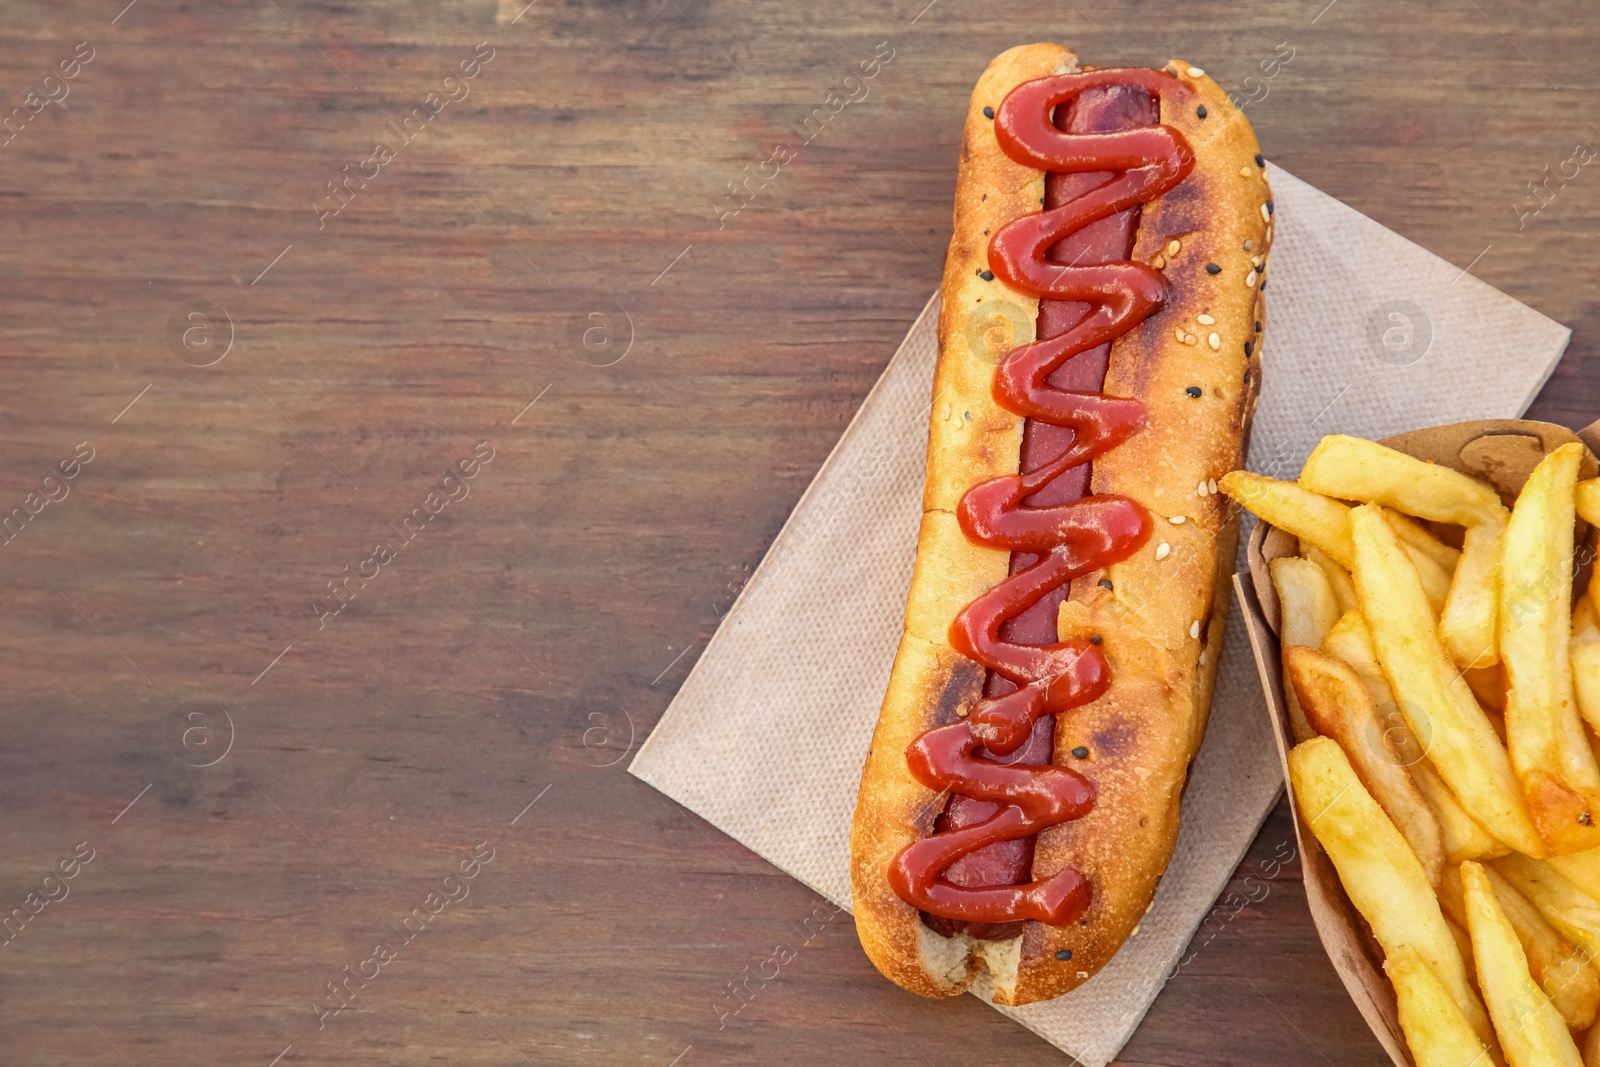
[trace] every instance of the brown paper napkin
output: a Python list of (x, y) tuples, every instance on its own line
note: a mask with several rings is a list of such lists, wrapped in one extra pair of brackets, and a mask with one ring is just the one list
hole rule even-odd
[[(916, 545), (936, 340), (937, 296), (923, 311), (629, 770), (837, 904), (850, 906), (848, 836), (860, 772), (899, 638)], [(1250, 466), (1266, 473), (1292, 478), (1321, 435), (1338, 431), (1373, 438), (1442, 422), (1520, 415), (1549, 375), (1569, 339), (1569, 331), (1279, 169), (1270, 169), (1278, 229), (1270, 267), (1261, 400), (1255, 423)], [(1103, 1067), (1125, 1044), (1253, 839), (1283, 783), (1255, 666), (1240, 627), (1232, 626), (1220, 668), (1208, 733), (1184, 797), (1179, 844), (1149, 913), (1112, 962), (1079, 990), (1051, 1002), (1000, 1010), (1090, 1067)]]

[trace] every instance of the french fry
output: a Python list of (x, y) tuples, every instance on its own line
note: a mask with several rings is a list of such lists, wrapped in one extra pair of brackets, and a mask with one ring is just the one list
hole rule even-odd
[(1461, 551), (1445, 543), (1420, 523), (1397, 510), (1386, 509), (1385, 516), (1403, 544), (1420, 551), (1436, 562), (1448, 574), (1453, 574), (1459, 562)]
[(1438, 522), (1472, 526), (1491, 519), (1502, 507), (1497, 492), (1485, 483), (1453, 469), (1421, 460), (1372, 441), (1343, 435), (1326, 435), (1308, 458), (1297, 481), (1303, 488), (1328, 497), (1381, 504), (1409, 515)]
[[(1317, 647), (1340, 616), (1331, 584), (1322, 568), (1308, 560), (1297, 557), (1282, 557), (1269, 563), (1270, 576), (1278, 594), (1281, 614), (1280, 643), (1286, 658), (1288, 648), (1298, 645)], [(1291, 728), (1297, 742), (1316, 735), (1308, 724), (1292, 687), (1287, 691)], [(1285, 657), (1285, 672), (1288, 667)]]
[[(1349, 505), (1308, 491), (1296, 484), (1240, 470), (1228, 473), (1220, 481), (1221, 490), (1266, 522), (1297, 537), (1302, 543), (1314, 546), (1342, 567), (1349, 569), (1353, 558), (1348, 526)], [(1451, 574), (1421, 549), (1407, 545), (1406, 552), (1416, 566), (1434, 614), (1441, 612), (1446, 604), (1451, 582)]]
[(1352, 903), (1368, 922), (1388, 957), (1404, 946), (1416, 951), (1483, 1044), (1493, 1044), (1494, 1035), (1483, 1005), (1471, 988), (1466, 967), (1425, 872), (1401, 834), (1362, 784), (1337, 742), (1329, 738), (1315, 738), (1297, 746), (1288, 754), (1289, 776), (1301, 817), (1329, 856)]
[(1331, 585), (1323, 569), (1310, 561), (1299, 557), (1282, 557), (1269, 563), (1270, 574), (1278, 594), (1282, 611), (1281, 641), (1286, 645), (1299, 644), (1314, 648), (1318, 647), (1341, 616)]
[(1586, 950), (1562, 935), (1544, 917), (1534, 905), (1491, 867), (1484, 870), (1506, 915), (1525, 950), (1533, 976), (1572, 1030), (1585, 1029), (1593, 1023), (1600, 1012), (1600, 979)]
[(1306, 490), (1293, 482), (1282, 481), (1239, 469), (1224, 475), (1219, 484), (1224, 493), (1268, 523), (1314, 545), (1348, 570), (1353, 558), (1348, 526), (1348, 505)]
[(1585, 894), (1600, 900), (1600, 848), (1556, 857), (1551, 857), (1545, 861), (1549, 866), (1564, 877)]
[[(1600, 527), (1600, 478), (1580, 481), (1575, 488), (1575, 510), (1580, 517), (1593, 526)], [(1591, 577), (1585, 599), (1595, 610), (1600, 611), (1600, 567), (1597, 567)]]
[(1366, 622), (1358, 607), (1344, 612), (1325, 636), (1320, 650), (1345, 662), (1359, 673), (1370, 671), (1381, 676), (1381, 670)]
[(1600, 720), (1600, 643), (1575, 641), (1570, 647), (1570, 665), (1575, 699), (1579, 711), (1586, 722), (1592, 725)]
[(1487, 1046), (1478, 1037), (1445, 988), (1414, 948), (1400, 944), (1384, 961), (1384, 969), (1396, 991), (1399, 1021), (1416, 1067), (1467, 1067), (1471, 1065), (1488, 1066)]
[(1479, 982), (1509, 1067), (1583, 1067), (1582, 1060), (1564, 1019), (1532, 977), (1526, 955), (1482, 867), (1470, 861), (1461, 865), (1460, 872)]
[(1308, 459), (1298, 481), (1304, 488), (1331, 497), (1381, 504), (1411, 516), (1468, 527), (1441, 616), (1441, 636), (1455, 663), (1485, 665), (1494, 662), (1496, 596), (1494, 586), (1500, 532), (1505, 524), (1505, 511), (1494, 488), (1450, 468), (1420, 460), (1377, 443), (1343, 435), (1325, 436)]
[(1358, 612), (1347, 612), (1324, 639), (1321, 651), (1349, 665), (1361, 680), (1376, 706), (1385, 739), (1397, 753), (1436, 816), (1441, 832), (1441, 841), (1448, 863), (1455, 864), (1467, 860), (1503, 855), (1509, 847), (1495, 839), (1465, 811), (1459, 800), (1424, 757), (1423, 748), (1412, 735), (1403, 715), (1399, 711), (1377, 659), (1365, 621)]
[(1405, 719), (1398, 710), (1372, 644), (1370, 632), (1358, 609), (1345, 613), (1327, 634), (1319, 650), (1350, 667), (1366, 688), (1378, 715), (1384, 739), (1395, 751), (1401, 764), (1409, 767), (1418, 764), (1424, 758), (1424, 748), (1411, 733)]
[(1500, 874), (1528, 899), (1561, 934), (1581, 947), (1589, 960), (1600, 960), (1600, 902), (1581, 890), (1570, 880), (1546, 862), (1513, 853), (1490, 861), (1496, 872)]
[[(1533, 977), (1572, 1029), (1584, 1029), (1594, 1022), (1600, 1005), (1600, 975), (1591, 964), (1587, 951), (1561, 934), (1525, 896), (1489, 865), (1484, 871), (1527, 956), (1529, 967)], [(1439, 891), (1440, 904), (1447, 918), (1454, 923), (1466, 925), (1466, 912), (1459, 869), (1447, 868), (1443, 873)]]
[(1502, 507), (1494, 518), (1467, 528), (1459, 562), (1454, 571), (1440, 621), (1440, 637), (1458, 666), (1488, 667), (1498, 661), (1499, 655), (1495, 642), (1501, 580), (1499, 569), (1506, 523), (1505, 512)]
[(1507, 675), (1506, 728), (1511, 762), (1535, 822), (1552, 855), (1600, 847), (1600, 772), (1578, 713), (1570, 665), (1574, 492), (1583, 446), (1573, 442), (1548, 454), (1532, 473), (1520, 493), (1507, 528), (1501, 570), (1502, 605), (1499, 615), (1499, 644)]
[(1341, 614), (1358, 608), (1352, 579), (1349, 572), (1325, 553), (1309, 542), (1302, 542), (1300, 546), (1302, 556), (1321, 567), (1327, 575)]
[(1412, 732), (1426, 746), (1429, 759), (1474, 819), (1498, 839), (1529, 855), (1544, 856), (1545, 847), (1532, 821), (1506, 753), (1492, 725), (1447, 656), (1439, 639), (1416, 571), (1376, 505), (1367, 504), (1352, 510), (1350, 525), (1355, 556), (1354, 581), (1382, 669)]
[(1593, 525), (1600, 526), (1600, 477), (1579, 481), (1575, 487), (1575, 509), (1583, 519)]
[(1595, 608), (1591, 601), (1597, 591), (1596, 583), (1591, 581), (1588, 594), (1574, 610), (1572, 621), (1572, 639), (1569, 652), (1574, 694), (1580, 714), (1593, 729), (1600, 720), (1600, 625)]
[(1291, 646), (1284, 648), (1285, 670), (1312, 730), (1339, 743), (1361, 781), (1405, 838), (1433, 886), (1438, 887), (1445, 862), (1439, 823), (1431, 807), (1420, 793), (1388, 738), (1369, 694), (1352, 667), (1308, 647)]
[(1509, 846), (1497, 840), (1470, 815), (1453, 792), (1430, 763), (1424, 760), (1409, 767), (1414, 781), (1433, 809), (1441, 827), (1441, 841), (1447, 861), (1451, 863), (1502, 856), (1510, 851)]
[[(1575, 488), (1575, 510), (1580, 517), (1593, 526), (1600, 527), (1600, 478), (1580, 481)], [(1600, 612), (1600, 567), (1597, 567), (1591, 576), (1584, 601), (1594, 609)]]

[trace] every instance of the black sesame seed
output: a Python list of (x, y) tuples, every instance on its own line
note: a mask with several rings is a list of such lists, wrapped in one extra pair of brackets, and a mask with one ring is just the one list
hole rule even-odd
[(1063, 961), (1069, 961), (1074, 957), (1071, 949), (1062, 949), (1056, 953), (1056, 959)]
[(1266, 279), (1263, 277), (1257, 287), (1258, 291), (1264, 291), (1266, 283)]
[(993, 119), (995, 114), (993, 107), (989, 106), (984, 106), (983, 111), (986, 118)]
[(1107, 590), (1111, 590), (1114, 588), (1111, 580), (1107, 578), (1103, 578), (1098, 581), (1099, 586)]
[(1262, 325), (1260, 321), (1255, 321), (1254, 325), (1254, 329), (1256, 333), (1260, 333), (1262, 329)]
[(1274, 210), (1274, 203), (1270, 198), (1264, 202), (1269, 216), (1273, 214)]
[(1103, 638), (1097, 634), (1091, 636), (1089, 640), (1092, 645), (1098, 646), (1102, 644)]
[(1243, 379), (1244, 383), (1248, 384), (1250, 380), (1250, 371), (1247, 369), (1244, 373)]
[(992, 271), (985, 269), (980, 269), (977, 273), (979, 277), (986, 281), (990, 281), (994, 279)]
[(1222, 269), (1220, 266), (1214, 263), (1208, 263), (1205, 268), (1205, 269), (1208, 274), (1215, 275), (1220, 273)]
[(1038, 202), (1042, 205), (1045, 203), (1045, 198), (1041, 197)]
[(1208, 112), (1204, 105), (1200, 105), (1197, 109), (1197, 117), (1203, 120), (1207, 118)]
[(1262, 155), (1258, 153), (1254, 158), (1258, 168), (1264, 168), (1265, 161)]
[(1247, 357), (1251, 356), (1253, 353), (1253, 342), (1247, 341), (1244, 344), (1244, 352)]
[(1071, 749), (1073, 757), (1080, 759), (1086, 759), (1089, 755), (1089, 751), (1087, 747), (1081, 746)]
[(1202, 396), (1203, 391), (1201, 387), (1192, 385), (1185, 389), (1185, 393), (1192, 398), (1198, 398)]

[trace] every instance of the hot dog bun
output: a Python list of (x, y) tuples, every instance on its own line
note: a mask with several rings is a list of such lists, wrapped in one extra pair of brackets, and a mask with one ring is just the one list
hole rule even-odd
[[(1159, 121), (1180, 131), (1194, 149), (1195, 165), (1183, 182), (1143, 208), (1132, 258), (1162, 269), (1171, 287), (1165, 306), (1113, 343), (1104, 393), (1141, 399), (1149, 415), (1143, 429), (1093, 462), (1091, 492), (1131, 496), (1155, 518), (1155, 533), (1131, 558), (1073, 581), (1059, 620), (1060, 639), (1101, 634), (1113, 681), (1103, 697), (1056, 717), (1054, 763), (1081, 771), (1099, 793), (1091, 813), (1040, 833), (1033, 862), (1035, 879), (1072, 866), (1092, 884), (1093, 900), (1079, 922), (1059, 928), (1028, 920), (1020, 937), (989, 942), (932, 933), (886, 880), (888, 865), (907, 845), (929, 834), (946, 798), (909, 774), (905, 749), (927, 730), (954, 722), (980, 698), (985, 670), (950, 647), (949, 630), (957, 612), (1007, 576), (1009, 552), (970, 543), (955, 519), (956, 504), (974, 483), (1018, 471), (1024, 419), (998, 405), (991, 390), (996, 366), (1006, 351), (1033, 339), (1039, 301), (980, 275), (988, 265), (989, 234), (1020, 216), (1039, 212), (1045, 175), (1007, 158), (997, 143), (991, 109), (1024, 81), (1079, 70), (1075, 54), (1056, 44), (1013, 47), (993, 61), (977, 83), (967, 115), (955, 202), (954, 233), (945, 267), (922, 523), (905, 627), (863, 775), (851, 837), (854, 913), (862, 945), (882, 973), (910, 991), (933, 997), (959, 994), (988, 966), (1001, 1004), (1027, 1004), (1073, 990), (1107, 963), (1144, 916), (1173, 850), (1186, 772), (1203, 735), (1229, 602), (1223, 578), (1234, 562), (1238, 518), (1212, 481), (1243, 464), (1259, 383), (1261, 292), (1271, 234), (1269, 192), (1251, 127), (1216, 84), (1185, 61), (1164, 68), (1193, 91), (1177, 100), (1161, 99)], [(1067, 755), (1079, 745), (1091, 750), (1087, 760)]]

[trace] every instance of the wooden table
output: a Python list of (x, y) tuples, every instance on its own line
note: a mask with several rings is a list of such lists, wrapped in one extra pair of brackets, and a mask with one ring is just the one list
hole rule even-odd
[[(10, 3), (0, 83), (12, 119), (0, 152), (3, 509), (25, 508), (0, 553), (5, 694), (0, 752), (0, 909), (44, 905), (0, 947), (0, 1062), (42, 1064), (1060, 1064), (1061, 1054), (971, 998), (923, 1002), (877, 976), (843, 916), (805, 928), (817, 897), (623, 771), (939, 279), (964, 100), (987, 59), (1015, 42), (1062, 39), (1095, 64), (1198, 62), (1240, 93), (1272, 160), (1574, 329), (1572, 347), (1531, 414), (1578, 427), (1600, 412), (1591, 290), (1600, 172), (1554, 182), (1539, 213), (1527, 187), (1596, 140), (1584, 1), (1421, 3), (927, 3), (537, 2), (197, 4), (161, 0)], [(1290, 863), (1261, 902), (1210, 925), (1123, 1055), (1127, 1064), (1383, 1063), (1321, 952)], [(782, 944), (797, 956), (738, 1016), (719, 1020), (728, 987)], [(1293, 841), (1280, 808), (1236, 877), (1272, 870)], [(806, 121), (833, 91), (858, 97), (824, 123)], [(844, 80), (875, 52), (890, 57), (866, 83)]]

